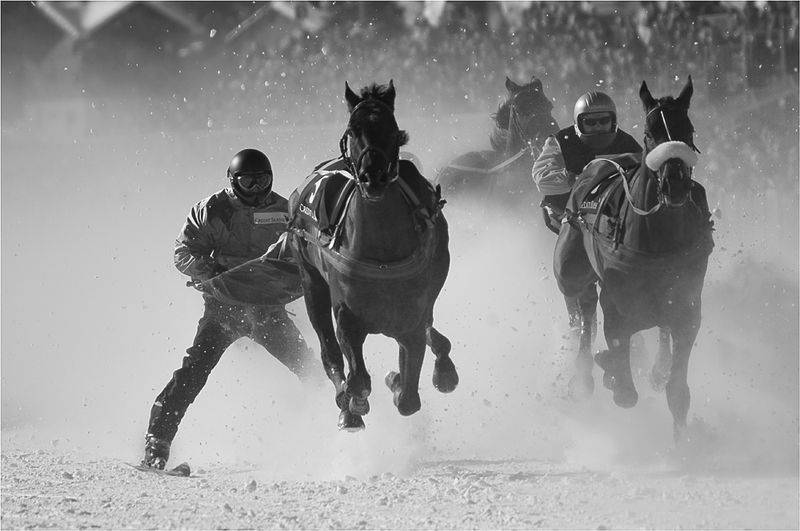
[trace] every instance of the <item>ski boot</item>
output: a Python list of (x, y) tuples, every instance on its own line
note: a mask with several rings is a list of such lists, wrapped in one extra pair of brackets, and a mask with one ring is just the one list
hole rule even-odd
[(141, 465), (151, 467), (159, 470), (163, 470), (169, 457), (171, 442), (166, 440), (158, 438), (151, 434), (147, 434), (145, 438), (146, 442), (145, 447), (145, 453)]

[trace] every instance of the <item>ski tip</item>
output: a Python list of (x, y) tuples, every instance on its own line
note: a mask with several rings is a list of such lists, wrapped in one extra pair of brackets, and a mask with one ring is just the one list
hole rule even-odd
[(190, 477), (191, 473), (190, 465), (184, 462), (173, 468), (168, 470), (163, 470), (148, 466), (141, 463), (140, 464), (126, 463), (128, 465), (142, 472), (151, 473), (159, 475), (163, 475), (183, 477)]
[(189, 477), (191, 473), (191, 469), (188, 463), (184, 462), (175, 467), (167, 473), (174, 475)]

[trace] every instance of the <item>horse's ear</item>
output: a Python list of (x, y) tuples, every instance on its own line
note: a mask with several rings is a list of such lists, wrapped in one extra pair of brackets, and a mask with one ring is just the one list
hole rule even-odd
[(693, 85), (691, 76), (689, 74), (687, 82), (680, 94), (676, 100), (682, 107), (688, 108), (693, 92)]
[(509, 92), (513, 94), (519, 91), (521, 87), (518, 85), (507, 76), (506, 77), (505, 86)]
[(394, 103), (396, 95), (396, 91), (393, 83), (393, 79), (390, 79), (387, 90), (385, 94), (384, 102), (394, 111)]
[(534, 91), (542, 92), (543, 90), (542, 84), (540, 80), (536, 77), (532, 77), (531, 84)]
[(645, 111), (649, 111), (651, 109), (656, 105), (656, 101), (652, 96), (647, 86), (645, 81), (643, 81), (639, 91), (639, 95), (642, 102), (644, 106)]
[(349, 110), (352, 111), (353, 109), (361, 100), (351, 89), (346, 80), (345, 85), (345, 98), (347, 102)]

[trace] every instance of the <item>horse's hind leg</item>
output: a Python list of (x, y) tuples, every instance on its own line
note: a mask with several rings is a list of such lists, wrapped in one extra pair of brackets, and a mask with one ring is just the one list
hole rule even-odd
[[(337, 337), (344, 353), (347, 357), (349, 368), (349, 372), (345, 384), (345, 390), (348, 401), (346, 409), (351, 413), (359, 416), (367, 414), (370, 408), (368, 398), (371, 392), (371, 379), (366, 369), (363, 357), (363, 344), (367, 335), (358, 319), (347, 306), (343, 305), (336, 310), (337, 332)], [(344, 410), (344, 405), (340, 405)]]
[(604, 330), (607, 344), (609, 349), (598, 353), (595, 357), (595, 361), (604, 371), (603, 382), (605, 387), (613, 391), (613, 400), (619, 407), (628, 408), (635, 406), (638, 401), (638, 395), (632, 377), (630, 365), (630, 339), (632, 332), (626, 325), (624, 317), (617, 310), (613, 302), (609, 300), (601, 293), (601, 298), (604, 315)]
[(581, 310), (578, 296), (564, 296), (567, 310), (570, 330), (573, 331), (580, 331), (581, 317)]
[(436, 358), (432, 380), (434, 387), (441, 392), (446, 393), (452, 392), (457, 386), (459, 382), (459, 378), (455, 367), (449, 355), (451, 348), (451, 344), (448, 338), (443, 335), (431, 325), (426, 328), (425, 338), (426, 344), (430, 347)]
[(559, 287), (568, 303), (571, 298), (576, 299), (580, 318), (580, 339), (578, 353), (575, 362), (575, 372), (569, 383), (569, 393), (574, 398), (579, 399), (593, 394), (594, 384), (592, 376), (593, 361), (591, 355), (592, 337), (596, 315), (597, 295), (595, 284), (596, 276), (585, 250), (581, 230), (569, 224), (563, 224), (554, 251), (554, 271)]
[(664, 389), (670, 375), (672, 363), (671, 332), (670, 328), (666, 327), (660, 327), (659, 332), (658, 349), (657, 356), (651, 371), (650, 378), (651, 387), (656, 391), (660, 391)]
[(393, 401), (401, 415), (407, 416), (413, 414), (421, 408), (421, 403), (418, 391), (420, 373), (425, 352), (426, 336), (425, 329), (409, 333), (397, 338), (399, 346), (399, 364), (400, 372), (389, 372), (386, 377), (385, 382), (393, 393)]

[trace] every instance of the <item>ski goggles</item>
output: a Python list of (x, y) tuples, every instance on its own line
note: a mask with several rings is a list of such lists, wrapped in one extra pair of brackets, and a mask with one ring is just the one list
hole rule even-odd
[(612, 122), (612, 118), (608, 116), (603, 117), (595, 118), (582, 118), (582, 125), (592, 127), (598, 125), (603, 127), (607, 126)]
[(244, 191), (254, 193), (266, 191), (271, 187), (272, 181), (272, 174), (268, 173), (242, 173), (234, 176), (239, 187)]

